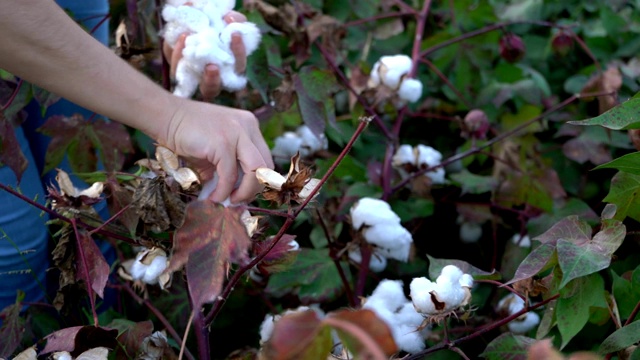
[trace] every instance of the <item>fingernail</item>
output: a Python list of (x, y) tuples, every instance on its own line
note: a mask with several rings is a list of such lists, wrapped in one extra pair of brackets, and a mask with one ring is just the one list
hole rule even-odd
[(233, 16), (232, 15), (228, 15), (227, 18), (227, 22), (230, 23), (235, 22), (235, 20)]

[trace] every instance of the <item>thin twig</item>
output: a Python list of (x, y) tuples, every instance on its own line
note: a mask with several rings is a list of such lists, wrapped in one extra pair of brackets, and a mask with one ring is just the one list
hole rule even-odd
[(366, 18), (359, 19), (344, 23), (343, 26), (346, 27), (350, 27), (368, 23), (371, 22), (387, 18), (398, 17), (409, 15), (415, 15), (415, 10), (410, 12), (408, 11), (404, 11), (384, 13), (373, 16)]
[(179, 354), (178, 359), (178, 360), (182, 360), (186, 347), (186, 343), (188, 336), (189, 331), (193, 320), (194, 319), (195, 311), (193, 308), (190, 315), (186, 326), (185, 333), (183, 337)]
[(626, 320), (624, 325), (626, 326), (630, 324), (634, 319), (640, 310), (640, 301), (639, 301), (634, 308), (629, 316), (630, 317)]

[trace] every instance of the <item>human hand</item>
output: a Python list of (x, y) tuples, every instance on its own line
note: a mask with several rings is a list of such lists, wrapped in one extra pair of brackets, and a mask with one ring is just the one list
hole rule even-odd
[[(186, 159), (203, 180), (213, 179), (214, 172), (220, 177), (215, 190), (208, 198), (220, 203), (230, 196), (231, 204), (252, 200), (262, 189), (255, 176), (255, 169), (262, 167), (273, 168), (273, 161), (268, 147), (261, 134), (257, 120), (251, 112), (208, 103), (179, 99), (181, 103), (168, 124), (164, 144)], [(237, 189), (233, 190), (238, 177), (238, 166), (240, 166), (244, 174)]]
[[(200, 82), (200, 91), (205, 101), (211, 101), (220, 94), (222, 88), (221, 83), (220, 70), (218, 66), (214, 64), (208, 64), (205, 68), (204, 73)], [(163, 53), (170, 65), (170, 74), (171, 78), (175, 78), (176, 71), (178, 63), (182, 57), (182, 52), (185, 46), (185, 41), (188, 34), (186, 33), (180, 36), (173, 48), (164, 41), (163, 48)], [(235, 72), (243, 75), (246, 70), (247, 58), (245, 46), (240, 33), (234, 33), (231, 38), (230, 48), (235, 58)], [(223, 17), (227, 24), (235, 22), (244, 22), (248, 19), (242, 14), (235, 11), (231, 11)]]

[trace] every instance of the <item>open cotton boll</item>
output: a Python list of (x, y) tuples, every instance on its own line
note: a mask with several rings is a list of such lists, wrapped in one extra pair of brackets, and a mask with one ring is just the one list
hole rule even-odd
[(365, 197), (358, 200), (350, 209), (350, 214), (353, 228), (357, 230), (361, 228), (363, 225), (372, 226), (376, 224), (400, 224), (400, 218), (391, 209), (390, 205), (386, 202), (382, 200)]
[(380, 75), (379, 71), (380, 65), (380, 61), (377, 61), (374, 65), (371, 71), (370, 76), (367, 83), (368, 87), (372, 88), (376, 87), (381, 84), (380, 83)]
[(303, 141), (296, 132), (286, 132), (277, 137), (274, 142), (274, 146), (271, 151), (274, 158), (278, 162), (289, 162), (291, 158), (299, 151), (302, 145)]
[[(136, 259), (131, 266), (131, 275), (134, 280), (140, 280), (147, 284), (152, 285), (158, 283), (158, 279), (167, 267), (168, 263), (166, 255), (163, 250), (154, 249), (156, 250), (146, 250), (141, 252), (136, 255)], [(150, 262), (146, 258), (148, 255), (153, 257)]]
[[(371, 256), (369, 262), (369, 270), (377, 273), (382, 271), (386, 268), (387, 264), (387, 257), (378, 254), (374, 251)], [(358, 264), (362, 264), (362, 255), (360, 249), (356, 248), (348, 251), (348, 255), (351, 260)]]
[(377, 225), (363, 229), (363, 235), (366, 241), (377, 246), (376, 252), (390, 259), (394, 259), (399, 261), (406, 262), (409, 258), (411, 247), (413, 240), (410, 232), (400, 225), (398, 224), (375, 224)]
[(524, 315), (524, 318), (520, 317), (508, 323), (508, 327), (511, 332), (515, 334), (524, 334), (535, 328), (540, 322), (540, 317), (537, 313), (533, 312), (529, 312)]
[(403, 76), (407, 74), (410, 71), (412, 64), (411, 58), (405, 55), (397, 55), (393, 56), (383, 56), (380, 60), (381, 64), (377, 70), (380, 74), (381, 82), (390, 88), (394, 89), (398, 89)]
[(295, 131), (302, 140), (302, 144), (300, 150), (302, 156), (307, 156), (321, 150), (327, 149), (328, 145), (328, 141), (324, 134), (320, 134), (317, 137), (308, 126), (302, 125)]
[(398, 280), (383, 279), (378, 285), (371, 295), (367, 300), (376, 299), (381, 300), (385, 307), (394, 311), (399, 310), (408, 300), (404, 294), (402, 281)]
[(429, 167), (434, 166), (440, 164), (442, 159), (442, 155), (440, 152), (429, 146), (420, 144), (414, 148), (415, 161), (416, 166), (421, 167)]
[(442, 269), (440, 276), (437, 278), (435, 283), (423, 277), (413, 279), (410, 285), (410, 296), (415, 307), (418, 312), (428, 315), (441, 315), (452, 311), (462, 306), (467, 305), (470, 300), (470, 288), (473, 283), (473, 278), (469, 275), (464, 273), (458, 268), (452, 265), (448, 265)]
[(397, 167), (407, 164), (415, 164), (415, 158), (412, 145), (404, 144), (399, 146), (392, 158), (392, 166)]
[(423, 84), (419, 80), (410, 78), (404, 78), (398, 90), (398, 95), (400, 98), (409, 102), (416, 102), (422, 96), (423, 88)]
[(445, 177), (446, 173), (444, 167), (440, 167), (432, 171), (425, 173), (425, 176), (429, 177), (431, 180), (432, 184), (444, 184), (445, 182)]

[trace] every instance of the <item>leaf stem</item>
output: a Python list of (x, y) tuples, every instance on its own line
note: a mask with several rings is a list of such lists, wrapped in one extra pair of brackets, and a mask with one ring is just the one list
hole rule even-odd
[(624, 326), (626, 326), (630, 324), (634, 319), (640, 310), (640, 301), (639, 301), (634, 308), (629, 316), (629, 317), (625, 322)]

